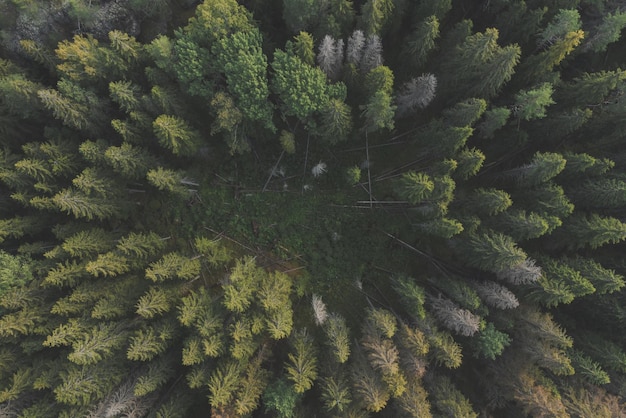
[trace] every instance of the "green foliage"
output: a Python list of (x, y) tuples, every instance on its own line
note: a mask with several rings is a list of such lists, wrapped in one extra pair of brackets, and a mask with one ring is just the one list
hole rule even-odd
[(396, 187), (397, 192), (400, 197), (405, 199), (412, 204), (418, 204), (430, 197), (435, 187), (434, 183), (426, 173), (417, 173), (413, 171), (410, 171), (403, 174), (400, 180), (398, 180)]
[(12, 288), (20, 287), (28, 284), (33, 279), (34, 267), (29, 259), (23, 256), (14, 256), (3, 251), (0, 251), (0, 297), (6, 293)]
[(482, 115), (485, 112), (487, 105), (486, 101), (482, 99), (471, 98), (457, 104), (452, 107), (442, 111), (442, 115), (445, 121), (452, 126), (463, 127), (473, 125)]
[(439, 38), (440, 32), (440, 24), (438, 18), (432, 15), (418, 23), (403, 47), (406, 54), (411, 60), (415, 67), (421, 67), (426, 61), (430, 53), (436, 46), (435, 41)]
[(263, 401), (267, 413), (275, 413), (282, 418), (289, 418), (294, 416), (294, 411), (297, 403), (301, 395), (294, 390), (293, 386), (283, 379), (278, 379), (267, 387), (263, 394)]
[(453, 176), (464, 180), (476, 175), (481, 169), (486, 158), (482, 151), (475, 148), (462, 150), (456, 157), (457, 166)]
[(350, 107), (341, 100), (334, 98), (329, 101), (325, 107), (320, 110), (320, 124), (319, 131), (323, 139), (331, 144), (335, 144), (347, 140), (349, 135), (352, 131), (353, 125)]
[(626, 13), (617, 10), (615, 13), (610, 13), (604, 16), (602, 23), (595, 28), (595, 32), (587, 42), (586, 49), (590, 49), (595, 52), (601, 52), (605, 50), (609, 44), (617, 41), (620, 37), (622, 29), (626, 26)]
[(399, 276), (399, 277), (395, 278), (393, 285), (394, 289), (400, 297), (404, 307), (410, 314), (416, 318), (423, 319), (425, 318), (426, 312), (424, 308), (425, 296), (424, 290), (416, 284), (412, 278)]
[(295, 332), (292, 336), (292, 340), (293, 352), (288, 354), (288, 361), (286, 365), (286, 371), (289, 379), (293, 384), (293, 388), (296, 393), (300, 394), (310, 389), (313, 385), (314, 380), (317, 378), (318, 368), (317, 354), (311, 338), (305, 328)]
[(583, 353), (579, 351), (574, 351), (572, 358), (576, 372), (579, 375), (590, 383), (598, 386), (607, 384), (611, 381), (608, 373), (606, 373), (598, 363), (594, 361)]
[(271, 117), (271, 108), (267, 101), (269, 90), (267, 83), (267, 59), (261, 50), (261, 34), (257, 29), (245, 32), (238, 32), (222, 40), (217, 48), (217, 64), (226, 76), (228, 87), (235, 99), (235, 103), (245, 119), (251, 121), (259, 121), (262, 125), (271, 130), (275, 129)]
[(392, 104), (392, 99), (390, 95), (382, 91), (378, 91), (370, 98), (367, 104), (361, 107), (362, 111), (361, 116), (365, 119), (365, 124), (364, 128), (366, 132), (373, 132), (382, 129), (392, 130), (395, 126), (394, 122), (394, 118), (396, 106)]
[(496, 329), (492, 323), (488, 323), (486, 326), (472, 341), (475, 351), (475, 356), (494, 360), (501, 355), (505, 348), (510, 345), (511, 339), (508, 334), (502, 332)]
[[(610, 2), (595, 0), (453, 2), (449, 1), (331, 0), (186, 0), (72, 1), (10, 0), (0, 6), (0, 197), (0, 415), (27, 417), (131, 416), (178, 417), (201, 415), (232, 416), (267, 416), (476, 416), (463, 390), (484, 416), (622, 417), (626, 358), (618, 330), (624, 321), (623, 209), (625, 204), (624, 99), (626, 72), (620, 69), (625, 13)], [(310, 168), (319, 161), (330, 169), (311, 184)]]
[(552, 99), (553, 89), (552, 85), (548, 83), (544, 83), (531, 90), (520, 91), (515, 97), (514, 114), (518, 119), (529, 120), (543, 118), (546, 116), (546, 107), (555, 103)]
[(581, 248), (588, 246), (594, 249), (610, 243), (614, 244), (620, 242), (626, 238), (626, 225), (616, 218), (610, 217), (603, 217), (595, 213), (588, 216), (580, 215), (572, 216), (559, 232), (556, 238), (558, 246), (570, 248)]
[(467, 237), (463, 237), (463, 241), (459, 242), (458, 253), (471, 266), (487, 271), (497, 273), (519, 265), (526, 260), (526, 255), (524, 251), (518, 247), (511, 237), (494, 231), (484, 231), (486, 232), (469, 234)]
[(567, 9), (562, 9), (554, 16), (552, 20), (538, 35), (537, 43), (540, 45), (552, 44), (566, 36), (570, 32), (580, 29), (581, 24), (580, 19), (580, 15), (577, 10)]
[(448, 332), (438, 332), (429, 336), (428, 340), (431, 349), (430, 352), (435, 363), (450, 369), (456, 369), (461, 365), (463, 356), (461, 347)]
[(283, 0), (283, 18), (288, 28), (295, 33), (310, 29), (316, 23), (321, 11), (321, 2), (314, 0)]
[(349, 331), (344, 318), (336, 314), (330, 314), (325, 322), (324, 329), (328, 339), (327, 343), (331, 350), (333, 359), (341, 364), (345, 363), (348, 359), (351, 351), (350, 346)]
[(274, 77), (272, 81), (272, 88), (282, 101), (282, 109), (285, 114), (295, 116), (304, 121), (311, 117), (313, 113), (320, 111), (328, 104), (331, 99), (342, 99), (345, 95), (345, 88), (342, 84), (328, 85), (326, 76), (320, 69), (308, 65), (292, 52), (277, 50), (274, 54), (274, 59), (271, 65), (274, 71)]
[(152, 125), (154, 133), (163, 147), (171, 150), (174, 155), (192, 155), (197, 149), (199, 140), (198, 135), (188, 124), (187, 122), (175, 116), (169, 115), (160, 115), (154, 121)]
[(367, 0), (361, 9), (361, 20), (364, 31), (369, 34), (379, 34), (389, 20), (394, 9), (394, 2), (390, 0)]
[(437, 376), (432, 385), (430, 393), (433, 393), (432, 404), (434, 409), (440, 412), (443, 416), (465, 418), (478, 418), (478, 414), (474, 412), (471, 404), (467, 398), (456, 388), (451, 380), (445, 376)]

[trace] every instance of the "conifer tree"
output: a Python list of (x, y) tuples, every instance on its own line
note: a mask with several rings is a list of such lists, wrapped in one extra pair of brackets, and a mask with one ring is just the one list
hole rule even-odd
[(217, 61), (226, 78), (229, 90), (235, 99), (236, 106), (241, 112), (245, 120), (259, 123), (271, 130), (275, 129), (272, 120), (272, 109), (267, 100), (269, 92), (267, 77), (267, 57), (262, 53), (261, 46), (262, 40), (259, 30), (252, 30), (244, 32), (238, 32), (221, 40), (217, 49)]
[(431, 74), (424, 74), (404, 84), (402, 90), (396, 98), (398, 109), (397, 116), (401, 117), (406, 115), (417, 108), (425, 108), (434, 98), (437, 85), (437, 80), (435, 76)]
[(508, 236), (492, 231), (486, 231), (484, 232), (471, 234), (459, 242), (458, 252), (469, 265), (488, 271), (497, 273), (506, 271), (522, 264), (527, 258), (523, 250), (519, 248), (513, 240)]
[(81, 231), (67, 238), (62, 245), (64, 251), (68, 252), (71, 256), (80, 258), (101, 253), (103, 253), (108, 250), (114, 245), (113, 236), (102, 229), (98, 228), (94, 228)]
[(104, 160), (118, 173), (127, 178), (134, 179), (143, 178), (148, 170), (148, 166), (152, 163), (153, 159), (145, 150), (138, 146), (134, 146), (128, 143), (123, 143), (119, 146), (109, 146), (104, 152)]
[(472, 336), (479, 330), (480, 324), (480, 317), (473, 314), (468, 310), (459, 308), (456, 304), (448, 299), (438, 298), (431, 302), (433, 312), (436, 318), (447, 328), (454, 331), (459, 334), (465, 336)]
[(372, 34), (379, 34), (385, 25), (389, 20), (394, 9), (394, 5), (393, 1), (387, 0), (367, 0), (361, 9), (361, 20), (365, 33)]
[(435, 47), (435, 41), (439, 38), (440, 32), (440, 23), (438, 19), (435, 15), (431, 15), (418, 23), (417, 24), (403, 46), (406, 55), (410, 57), (412, 63), (415, 68), (419, 68), (425, 64), (429, 55)]
[(563, 248), (577, 249), (588, 246), (594, 249), (610, 243), (614, 244), (620, 242), (626, 238), (626, 225), (617, 219), (612, 217), (603, 217), (595, 213), (588, 216), (581, 214), (573, 215), (554, 236), (553, 245)]
[(343, 40), (335, 40), (330, 35), (326, 35), (319, 46), (319, 51), (317, 55), (317, 63), (327, 76), (332, 80), (336, 80), (339, 76), (344, 56), (343, 45)]
[(616, 41), (620, 38), (620, 33), (626, 25), (626, 14), (619, 10), (612, 12), (603, 17), (602, 23), (596, 26), (594, 32), (588, 38), (585, 43), (584, 48), (586, 50), (591, 50), (595, 52), (600, 52), (605, 50), (608, 45)]
[(198, 146), (198, 134), (189, 126), (187, 122), (177, 116), (169, 115), (160, 115), (154, 121), (152, 125), (154, 133), (163, 147), (171, 150), (174, 155), (190, 155), (194, 153)]
[(347, 410), (352, 401), (350, 394), (350, 388), (345, 378), (341, 377), (336, 378), (332, 376), (322, 379), (321, 384), (322, 393), (321, 398), (324, 403), (325, 409), (330, 412), (335, 412), (342, 413)]
[(88, 220), (97, 219), (101, 220), (113, 217), (120, 216), (122, 212), (121, 208), (115, 203), (108, 199), (92, 197), (71, 189), (64, 189), (55, 195), (52, 199), (57, 208), (72, 215), (77, 218), (85, 218)]
[(317, 379), (318, 371), (318, 363), (316, 350), (312, 343), (312, 339), (305, 329), (301, 329), (292, 334), (292, 342), (293, 352), (288, 354), (288, 361), (286, 365), (286, 370), (288, 377), (293, 383), (293, 387), (296, 393), (302, 393), (308, 390), (313, 386), (313, 382)]

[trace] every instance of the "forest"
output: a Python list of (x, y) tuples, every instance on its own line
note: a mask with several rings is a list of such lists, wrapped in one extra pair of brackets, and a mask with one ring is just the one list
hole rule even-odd
[(10, 418), (340, 417), (493, 418), (556, 417), (603, 418), (626, 417), (626, 74), (626, 4), (613, 0), (0, 0), (0, 416)]

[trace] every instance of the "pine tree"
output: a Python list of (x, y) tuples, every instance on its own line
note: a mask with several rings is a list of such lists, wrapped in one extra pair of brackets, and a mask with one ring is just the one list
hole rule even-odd
[(128, 143), (123, 143), (119, 146), (109, 146), (104, 152), (104, 160), (112, 167), (114, 171), (125, 177), (132, 179), (144, 179), (149, 166), (153, 164), (153, 159), (145, 150), (138, 146), (134, 146)]
[(346, 363), (351, 353), (349, 331), (345, 319), (337, 314), (330, 314), (327, 319), (324, 325), (324, 329), (327, 339), (327, 344), (331, 350), (332, 354), (332, 358), (340, 364)]
[(442, 375), (436, 376), (432, 383), (430, 383), (429, 392), (432, 396), (432, 405), (434, 409), (445, 416), (451, 417), (468, 418), (478, 418), (478, 414), (474, 412), (471, 404), (463, 394), (455, 387), (453, 383), (448, 377)]
[(435, 42), (439, 37), (440, 33), (440, 24), (438, 19), (435, 15), (431, 15), (418, 23), (408, 37), (403, 46), (404, 55), (410, 57), (412, 65), (416, 68), (421, 68), (426, 62), (430, 53), (432, 52), (436, 45)]
[(365, 120), (365, 124), (364, 128), (366, 132), (373, 132), (382, 129), (392, 130), (395, 127), (394, 120), (396, 106), (392, 104), (392, 99), (390, 95), (382, 91), (378, 91), (369, 99), (367, 104), (361, 107), (362, 111), (361, 115)]
[(359, 68), (362, 73), (366, 73), (383, 64), (382, 51), (383, 51), (382, 42), (379, 36), (375, 34), (370, 34), (365, 40), (364, 45), (362, 49), (361, 58), (359, 62)]
[(474, 148), (466, 149), (460, 151), (456, 157), (457, 166), (453, 174), (453, 178), (465, 180), (476, 175), (482, 167), (486, 157), (481, 150)]
[(171, 150), (174, 155), (192, 155), (197, 149), (199, 140), (198, 135), (189, 125), (186, 121), (176, 116), (163, 114), (157, 117), (154, 121), (152, 125), (154, 133), (162, 146)]
[(417, 108), (425, 108), (434, 98), (437, 85), (437, 80), (435, 76), (431, 74), (424, 74), (404, 84), (401, 92), (397, 95), (396, 100), (398, 108), (397, 116), (401, 117), (406, 115)]
[(265, 274), (261, 269), (257, 268), (253, 258), (245, 258), (242, 260), (237, 260), (235, 266), (232, 270), (227, 283), (223, 286), (224, 296), (223, 304), (229, 311), (241, 313), (248, 309), (252, 303), (255, 291), (258, 290), (260, 275)]
[(259, 122), (268, 129), (275, 130), (272, 120), (272, 108), (268, 103), (269, 88), (267, 78), (267, 59), (261, 48), (262, 44), (261, 33), (254, 29), (246, 32), (238, 32), (221, 40), (218, 50), (217, 63), (225, 75), (229, 90), (235, 99), (236, 106), (242, 113), (244, 120)]
[(183, 173), (161, 167), (156, 167), (158, 168), (148, 170), (146, 177), (149, 183), (156, 187), (157, 189), (177, 194), (185, 195), (190, 192), (185, 187), (184, 183), (190, 181), (185, 181)]
[(582, 352), (575, 350), (573, 353), (572, 358), (573, 364), (577, 374), (590, 383), (599, 386), (610, 383), (610, 375), (604, 371), (600, 365)]
[(353, 126), (350, 106), (338, 99), (331, 99), (325, 107), (321, 111), (320, 133), (323, 139), (329, 143), (333, 144), (347, 140)]
[(298, 35), (294, 36), (291, 48), (294, 54), (299, 58), (306, 64), (312, 66), (315, 64), (315, 60), (314, 45), (313, 37), (309, 33), (305, 32), (300, 32)]
[(261, 395), (267, 385), (268, 375), (269, 373), (261, 367), (261, 358), (256, 358), (247, 367), (241, 384), (235, 396), (234, 407), (236, 414), (243, 415), (252, 413), (257, 409)]
[(198, 276), (200, 272), (201, 265), (199, 259), (190, 259), (176, 252), (172, 252), (164, 255), (164, 256), (155, 262), (151, 263), (145, 272), (145, 277), (153, 281), (158, 282), (178, 278), (184, 280), (190, 280)]
[(293, 387), (296, 393), (302, 393), (310, 389), (313, 385), (314, 380), (317, 378), (318, 372), (317, 360), (315, 347), (313, 346), (311, 338), (305, 328), (295, 332), (292, 336), (292, 342), (293, 352), (288, 354), (288, 361), (286, 365), (286, 370), (289, 378), (293, 383)]
[(160, 238), (155, 232), (150, 232), (146, 234), (142, 233), (136, 233), (132, 232), (118, 240), (116, 247), (122, 253), (127, 256), (143, 259), (156, 255), (165, 245), (164, 239)]
[(94, 228), (81, 231), (67, 238), (62, 245), (63, 250), (69, 253), (71, 256), (80, 258), (94, 255), (99, 253), (103, 253), (111, 249), (114, 245), (113, 236), (100, 228)]
[(424, 307), (425, 299), (425, 294), (424, 289), (417, 285), (414, 279), (404, 276), (399, 276), (394, 279), (393, 288), (400, 297), (403, 306), (412, 317), (419, 319), (424, 319), (426, 314)]
[(140, 329), (133, 334), (130, 338), (130, 344), (125, 355), (129, 360), (138, 361), (149, 361), (161, 354), (166, 350), (175, 336), (175, 326), (166, 319), (152, 326), (149, 326), (144, 329)]
[(127, 258), (113, 252), (108, 252), (103, 254), (98, 255), (97, 259), (88, 262), (85, 267), (86, 271), (96, 277), (104, 276), (105, 277), (114, 277), (127, 272), (131, 269)]
[(526, 260), (526, 253), (515, 245), (517, 244), (510, 237), (494, 231), (484, 231), (486, 232), (470, 234), (459, 243), (458, 254), (471, 266), (496, 273), (503, 272), (520, 265)]
[(536, 152), (530, 163), (516, 169), (510, 170), (507, 174), (515, 178), (519, 185), (524, 186), (535, 186), (549, 181), (561, 172), (565, 168), (566, 162), (565, 158), (561, 154), (545, 152), (547, 153)]
[(342, 413), (347, 410), (352, 401), (350, 393), (350, 388), (345, 378), (340, 377), (336, 378), (331, 376), (321, 380), (321, 398), (324, 404), (325, 409), (330, 412), (335, 412)]
[(113, 197), (116, 195), (119, 185), (103, 171), (90, 167), (85, 169), (72, 180), (72, 184), (79, 190), (87, 195), (103, 197)]
[(541, 216), (533, 212), (528, 213), (524, 210), (509, 210), (493, 219), (489, 220), (491, 225), (498, 230), (505, 231), (516, 241), (522, 241), (537, 238), (547, 233), (550, 227), (548, 222)]
[(57, 57), (63, 62), (56, 66), (59, 70), (70, 78), (76, 80), (80, 80), (84, 78), (102, 77), (107, 66), (103, 64), (102, 50), (97, 39), (89, 35), (87, 36), (75, 35), (71, 42), (67, 40), (60, 42), (55, 52)]
[(474, 213), (475, 211), (478, 215), (491, 216), (506, 211), (513, 203), (509, 194), (502, 190), (478, 188), (473, 191), (471, 195), (467, 196), (464, 201), (465, 205), (469, 206)]
[(214, 371), (208, 385), (210, 393), (209, 398), (210, 405), (216, 410), (224, 409), (231, 401), (240, 383), (240, 365), (234, 362), (225, 362), (223, 366)]
[(397, 403), (398, 409), (403, 412), (403, 416), (414, 418), (431, 418), (431, 406), (427, 398), (428, 394), (420, 382), (416, 379), (410, 379), (406, 390), (401, 397), (397, 398)]
[(320, 17), (322, 2), (315, 0), (283, 0), (283, 18), (288, 28), (294, 33), (295, 33), (311, 29), (317, 22)]
[(3, 99), (0, 99), (4, 109), (13, 114), (21, 118), (30, 118), (39, 116), (41, 112), (41, 103), (38, 97), (38, 91), (43, 89), (43, 86), (29, 80), (22, 75), (18, 74), (11, 74), (5, 77), (0, 77), (0, 95)]
[(528, 120), (542, 118), (546, 116), (546, 107), (555, 103), (552, 99), (553, 89), (551, 84), (547, 83), (543, 83), (536, 88), (529, 90), (519, 92), (515, 97), (516, 101), (514, 107), (514, 115), (520, 120)]
[(453, 126), (459, 127), (472, 126), (482, 115), (485, 112), (487, 103), (482, 99), (471, 98), (456, 104), (452, 107), (443, 110), (442, 113), (443, 118), (446, 123)]
[(513, 309), (519, 307), (519, 302), (515, 294), (505, 287), (497, 283), (489, 281), (476, 283), (474, 287), (481, 298), (487, 305), (500, 309)]
[(562, 9), (554, 16), (552, 20), (537, 36), (537, 45), (542, 46), (551, 45), (563, 38), (569, 33), (580, 29), (581, 25), (579, 12), (577, 10), (569, 9)]
[(150, 320), (156, 316), (160, 316), (167, 312), (169, 312), (171, 308), (171, 303), (172, 295), (163, 288), (150, 287), (146, 293), (140, 297), (136, 304), (136, 313), (142, 317)]
[(432, 300), (431, 307), (436, 318), (447, 328), (454, 331), (459, 334), (465, 336), (471, 336), (479, 331), (480, 323), (480, 319), (481, 318), (467, 310), (459, 308), (456, 304), (448, 299), (438, 298)]
[(401, 178), (397, 183), (396, 188), (397, 192), (400, 197), (405, 199), (412, 204), (418, 204), (430, 198), (431, 194), (434, 190), (435, 184), (427, 174), (423, 173), (417, 173), (413, 171), (410, 171), (403, 174)]
[(619, 40), (622, 29), (626, 26), (626, 14), (617, 9), (614, 13), (610, 13), (603, 17), (602, 23), (596, 26), (590, 37), (589, 36), (583, 48), (586, 50), (591, 50), (595, 52), (600, 52), (605, 51), (608, 45)]
[(122, 215), (122, 209), (115, 203), (108, 199), (92, 197), (71, 189), (65, 189), (55, 195), (52, 199), (58, 209), (72, 215), (76, 218), (85, 218), (89, 220), (97, 219), (102, 220)]
[(121, 109), (128, 113), (137, 109), (140, 103), (139, 95), (140, 91), (138, 86), (129, 81), (118, 81), (109, 83), (109, 90), (111, 98), (119, 105)]
[(578, 249), (588, 246), (594, 249), (610, 243), (614, 244), (620, 242), (626, 238), (626, 225), (617, 219), (612, 217), (603, 217), (595, 213), (588, 216), (581, 214), (573, 215), (554, 236), (553, 245), (573, 249)]
[(78, 105), (67, 98), (62, 96), (57, 90), (48, 89), (46, 90), (39, 90), (37, 94), (44, 107), (52, 112), (55, 118), (62, 120), (66, 125), (80, 130), (88, 127), (89, 122), (86, 116), (88, 111), (85, 107)]
[(379, 34), (389, 20), (394, 9), (394, 2), (389, 0), (367, 0), (361, 9), (361, 20), (365, 33), (372, 34)]
[(78, 406), (87, 406), (103, 398), (120, 382), (125, 375), (124, 371), (121, 366), (112, 362), (100, 362), (95, 365), (87, 367), (71, 367), (61, 373), (61, 383), (53, 389), (54, 394), (57, 401), (63, 404)]
[(626, 182), (617, 179), (603, 178), (597, 179), (589, 179), (583, 182), (579, 182), (567, 189), (567, 194), (572, 200), (576, 207), (588, 209), (606, 208), (607, 209), (616, 209), (622, 207), (626, 204)]
[(233, 98), (225, 92), (217, 92), (211, 101), (211, 107), (215, 115), (215, 120), (212, 125), (211, 130), (212, 135), (222, 131), (230, 150), (231, 154), (239, 153), (243, 153), (250, 150), (249, 143), (242, 138), (240, 126), (243, 120), (243, 114), (236, 106)]
[(355, 30), (349, 38), (347, 42), (346, 51), (346, 62), (355, 66), (357, 66), (360, 64), (363, 54), (363, 50), (366, 43), (366, 39), (363, 31), (359, 30)]
[(509, 335), (496, 329), (492, 323), (488, 323), (475, 338), (471, 340), (475, 348), (475, 355), (478, 357), (482, 357), (493, 360), (502, 354), (506, 347), (510, 345), (511, 341)]
[(597, 294), (613, 293), (619, 290), (626, 284), (622, 275), (617, 273), (613, 270), (607, 269), (592, 259), (579, 257), (564, 260), (564, 262), (582, 275), (585, 279), (589, 280), (595, 289)]
[(101, 361), (105, 358), (109, 357), (126, 343), (127, 334), (121, 330), (119, 324), (112, 323), (108, 324), (101, 324), (88, 330), (83, 334), (77, 337), (72, 343), (72, 352), (68, 355), (68, 359), (72, 362), (79, 365), (85, 365), (94, 364)]
[(477, 128), (479, 135), (487, 139), (490, 139), (494, 137), (494, 133), (501, 128), (504, 127), (511, 113), (511, 111), (507, 108), (501, 107), (498, 107), (487, 110), (485, 113), (482, 122), (478, 124)]
[(335, 40), (330, 35), (326, 35), (319, 46), (319, 51), (317, 57), (317, 62), (319, 66), (331, 80), (336, 80), (338, 79), (343, 61), (343, 40)]
[(372, 412), (378, 412), (385, 408), (390, 397), (390, 394), (383, 382), (369, 365), (362, 360), (360, 364), (355, 364), (352, 370), (353, 395), (355, 399), (362, 408)]

